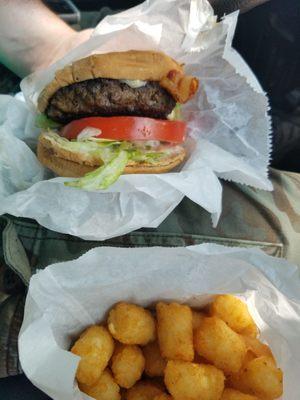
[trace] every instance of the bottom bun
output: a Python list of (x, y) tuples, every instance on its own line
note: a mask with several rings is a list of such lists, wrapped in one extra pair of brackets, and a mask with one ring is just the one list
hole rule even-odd
[[(37, 156), (40, 162), (56, 174), (63, 177), (83, 177), (85, 174), (94, 170), (103, 164), (100, 159), (90, 165), (89, 161), (83, 161), (78, 154), (76, 158), (72, 153), (72, 159), (68, 158), (68, 154), (65, 152), (60, 152), (60, 149), (55, 146), (51, 141), (47, 140), (47, 135), (43, 134), (39, 138), (37, 150)], [(171, 154), (153, 163), (129, 161), (124, 171), (124, 174), (154, 174), (168, 172), (172, 170), (184, 161), (186, 154), (185, 149), (180, 146), (176, 146), (177, 151), (173, 154)], [(77, 161), (73, 161), (75, 157)]]

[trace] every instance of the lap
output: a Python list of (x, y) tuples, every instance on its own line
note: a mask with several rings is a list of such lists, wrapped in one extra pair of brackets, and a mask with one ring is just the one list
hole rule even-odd
[(212, 242), (226, 245), (250, 247), (256, 246), (260, 247), (270, 255), (286, 258), (290, 261), (300, 265), (300, 252), (298, 244), (300, 239), (300, 174), (280, 171), (271, 169), (270, 174), (274, 190), (270, 192), (259, 190), (243, 185), (239, 185), (234, 183), (224, 182), (223, 187), (223, 210), (217, 227), (213, 229), (210, 216), (207, 212), (188, 199), (184, 199), (177, 209), (154, 231), (160, 233), (173, 233), (185, 239), (185, 245), (206, 242)]
[(34, 221), (8, 217), (0, 217), (0, 230), (3, 238), (0, 271), (0, 324), (2, 328), (0, 335), (0, 377), (20, 373), (17, 349), (17, 336), (22, 320), (25, 294), (30, 275), (36, 271), (52, 263), (76, 258), (93, 247), (102, 246), (134, 247), (143, 246), (184, 246), (210, 242), (231, 246), (260, 247), (270, 255), (284, 257), (300, 266), (300, 252), (298, 243), (300, 242), (300, 174), (271, 170), (270, 175), (274, 188), (274, 192), (267, 192), (232, 183), (224, 182), (223, 189), (223, 211), (217, 227), (213, 229), (209, 213), (191, 201), (185, 198), (157, 229), (142, 229), (123, 236), (100, 242), (85, 241), (75, 237), (50, 231), (40, 226)]

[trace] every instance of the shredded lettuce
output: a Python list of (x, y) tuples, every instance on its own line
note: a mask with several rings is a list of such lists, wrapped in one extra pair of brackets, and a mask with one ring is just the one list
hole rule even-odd
[(65, 182), (65, 185), (78, 188), (82, 188), (86, 190), (96, 190), (107, 189), (111, 185), (117, 180), (124, 170), (129, 159), (129, 155), (127, 151), (121, 150), (117, 156), (113, 158), (110, 162), (87, 174), (83, 177), (75, 181)]
[[(83, 177), (74, 181), (68, 182), (64, 182), (66, 186), (81, 188), (87, 190), (100, 190), (106, 189), (116, 181), (123, 172), (127, 164), (130, 159), (135, 161), (148, 162), (154, 162), (162, 157), (162, 153), (144, 153), (140, 151), (119, 150), (115, 156), (107, 163), (103, 165), (97, 169), (87, 174)], [(101, 157), (103, 161), (103, 154)]]
[(77, 141), (89, 141), (101, 143), (114, 144), (120, 144), (121, 142), (122, 141), (117, 141), (113, 139), (107, 139), (94, 137), (91, 137), (87, 138), (83, 138), (79, 140), (77, 137)]
[(130, 155), (130, 159), (134, 161), (141, 162), (155, 163), (158, 160), (164, 156), (164, 153), (162, 152), (154, 152), (138, 150), (131, 150), (133, 151), (128, 151)]
[(56, 132), (47, 132), (47, 139), (60, 148), (75, 153), (79, 153), (86, 156), (92, 156), (102, 161), (104, 165), (89, 173), (83, 177), (74, 181), (66, 182), (64, 185), (89, 190), (94, 190), (105, 189), (115, 182), (123, 172), (129, 160), (140, 162), (154, 163), (161, 158), (165, 156), (166, 152), (161, 152), (137, 147), (134, 143), (125, 141), (115, 141), (103, 139), (88, 138), (83, 141), (71, 141), (58, 135)]
[(106, 163), (112, 160), (119, 152), (120, 142), (103, 140), (96, 141), (92, 140), (78, 141), (77, 140), (71, 141), (58, 135), (56, 132), (52, 132), (47, 134), (48, 140), (52, 141), (61, 148), (71, 152), (78, 153), (85, 155), (89, 155), (97, 157)]
[(53, 129), (61, 127), (61, 124), (52, 120), (49, 118), (44, 114), (38, 114), (36, 118), (35, 123), (36, 127), (43, 129)]

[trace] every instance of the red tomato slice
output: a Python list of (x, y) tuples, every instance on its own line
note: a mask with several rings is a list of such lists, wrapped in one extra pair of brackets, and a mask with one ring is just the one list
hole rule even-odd
[(119, 116), (115, 117), (92, 117), (75, 120), (71, 122), (62, 128), (60, 134), (67, 139), (76, 139), (77, 137), (84, 129), (89, 127), (101, 130), (101, 133), (96, 137), (106, 139), (132, 141), (139, 140), (156, 140), (176, 143), (180, 143), (184, 141), (186, 132), (186, 123), (182, 121), (178, 121), (158, 120), (149, 118), (125, 116)]

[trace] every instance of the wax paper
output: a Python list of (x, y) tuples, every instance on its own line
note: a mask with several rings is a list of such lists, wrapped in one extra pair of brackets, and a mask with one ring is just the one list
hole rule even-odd
[(77, 260), (54, 264), (34, 275), (31, 279), (25, 307), (25, 315), (19, 338), (19, 355), (23, 370), (32, 383), (56, 400), (78, 400), (89, 398), (80, 392), (75, 381), (75, 375), (79, 358), (68, 351), (72, 342), (89, 325), (101, 322), (111, 307), (118, 301), (128, 301), (144, 306), (151, 306), (160, 300), (167, 301), (175, 301), (197, 307), (203, 307), (214, 294), (229, 293), (237, 295), (247, 302), (250, 311), (261, 332), (261, 340), (269, 344), (284, 375), (284, 400), (298, 400), (300, 395), (299, 379), (300, 363), (300, 284), (298, 268), (283, 260), (267, 256), (261, 250), (230, 248), (211, 244), (205, 244), (183, 248), (137, 248), (131, 249), (103, 247), (91, 250)]
[[(17, 216), (33, 218), (49, 229), (74, 235), (90, 240), (102, 240), (121, 235), (142, 227), (157, 227), (178, 204), (186, 196), (210, 212), (215, 226), (222, 211), (222, 191), (221, 178), (267, 190), (273, 189), (267, 174), (270, 149), (270, 123), (268, 115), (268, 100), (250, 69), (231, 46), (233, 36), (238, 16), (237, 12), (227, 16), (218, 24), (211, 7), (206, 0), (149, 0), (133, 9), (108, 17), (99, 23), (89, 40), (75, 49), (47, 69), (36, 73), (26, 78), (21, 85), (26, 104), (22, 100), (22, 95), (16, 99), (0, 97), (0, 141), (4, 144), (0, 148), (0, 214), (7, 213)], [(53, 77), (56, 70), (75, 60), (91, 54), (113, 51), (124, 51), (129, 49), (150, 50), (162, 50), (184, 64), (186, 73), (197, 76), (200, 81), (200, 88), (196, 96), (183, 107), (183, 115), (188, 124), (188, 137), (186, 144), (189, 157), (181, 167), (171, 173), (148, 175), (122, 175), (116, 183), (104, 191), (90, 192), (64, 186), (65, 178), (57, 178), (45, 171), (37, 161), (34, 154), (38, 133), (34, 125), (37, 98), (41, 90)], [(13, 157), (6, 151), (15, 153)], [(7, 136), (11, 137), (7, 143)]]

